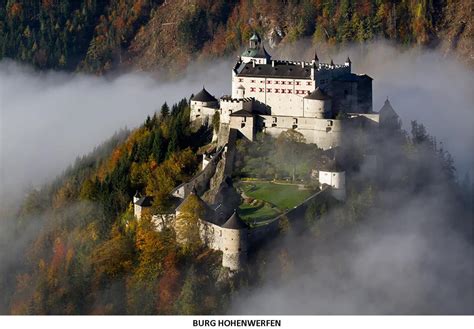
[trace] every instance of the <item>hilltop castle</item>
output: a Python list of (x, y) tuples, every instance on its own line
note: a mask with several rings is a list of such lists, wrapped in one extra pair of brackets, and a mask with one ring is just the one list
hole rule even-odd
[[(302, 134), (307, 143), (315, 143), (329, 154), (343, 142), (345, 132), (352, 127), (361, 127), (365, 129), (376, 129), (385, 122), (389, 124), (399, 119), (387, 99), (380, 112), (372, 112), (372, 78), (366, 75), (359, 75), (351, 72), (351, 62), (348, 57), (344, 64), (320, 63), (316, 52), (311, 62), (301, 62), (274, 60), (266, 51), (259, 36), (255, 34), (249, 39), (249, 47), (240, 56), (232, 69), (232, 95), (220, 97), (219, 101), (204, 88), (190, 99), (190, 120), (195, 126), (210, 125), (218, 114), (219, 130), (214, 132), (214, 152), (203, 155), (201, 171), (192, 179), (176, 187), (171, 193), (176, 205), (170, 212), (153, 214), (152, 219), (158, 231), (166, 227), (173, 227), (177, 234), (177, 240), (182, 243), (186, 240), (177, 224), (189, 204), (198, 205), (204, 210), (198, 220), (200, 240), (210, 248), (222, 251), (223, 255), (222, 265), (234, 272), (240, 270), (246, 259), (248, 250), (259, 241), (277, 231), (282, 218), (296, 218), (304, 216), (308, 203), (324, 195), (329, 195), (342, 202), (346, 199), (345, 170), (336, 164), (335, 159), (320, 164), (313, 171), (320, 185), (320, 190), (300, 204), (260, 226), (251, 226), (240, 218), (236, 210), (241, 198), (233, 186), (232, 178), (236, 139), (243, 138), (253, 142), (258, 131), (277, 137), (282, 132), (292, 129)], [(140, 219), (143, 210), (151, 206), (152, 200), (150, 196), (141, 197), (137, 194), (133, 200), (135, 217)]]
[(232, 96), (222, 96), (219, 101), (203, 89), (191, 99), (191, 120), (206, 124), (210, 123), (215, 113), (219, 113), (220, 123), (237, 130), (251, 142), (259, 131), (275, 136), (289, 129), (293, 129), (301, 133), (308, 143), (316, 143), (320, 148), (327, 149), (339, 146), (342, 141), (343, 125), (377, 125), (379, 121), (379, 114), (372, 111), (372, 78), (366, 75), (359, 75), (351, 72), (352, 61), (348, 58), (344, 64), (321, 63), (316, 53), (312, 61), (308, 62), (285, 61), (272, 59), (265, 49), (258, 34), (254, 34), (250, 39), (248, 49), (243, 52), (232, 69)]

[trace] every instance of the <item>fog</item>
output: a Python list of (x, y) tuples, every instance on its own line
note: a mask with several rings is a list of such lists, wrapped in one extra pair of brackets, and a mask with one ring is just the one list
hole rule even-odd
[[(283, 285), (272, 283), (271, 266), (266, 284), (250, 291), (241, 292), (233, 303), (229, 313), (321, 314), (376, 313), (473, 313), (473, 280), (472, 245), (447, 223), (451, 215), (466, 215), (449, 207), (454, 201), (434, 188), (428, 195), (410, 195), (388, 191), (379, 196), (383, 200), (380, 209), (372, 211), (363, 228), (353, 228), (329, 241), (314, 241), (311, 236), (289, 237), (286, 243), (297, 262), (291, 280)], [(216, 97), (230, 93), (232, 60), (224, 59), (216, 62), (195, 64), (177, 81), (165, 81), (155, 74), (141, 73), (125, 73), (107, 77), (98, 77), (72, 73), (40, 72), (10, 61), (0, 62), (0, 201), (16, 196), (29, 187), (44, 183), (60, 173), (80, 155), (87, 153), (119, 129), (136, 127), (161, 106), (165, 100), (169, 104), (200, 90), (203, 85)], [(407, 128), (411, 120), (417, 120), (453, 154), (460, 178), (474, 167), (473, 151), (474, 147), (473, 71), (460, 64), (437, 53), (419, 49), (401, 50), (382, 42), (351, 47), (331, 56), (336, 63), (344, 62), (347, 55), (351, 57), (354, 72), (367, 74), (373, 77), (374, 110), (379, 111), (387, 96)], [(291, 58), (310, 60), (314, 48), (302, 42), (292, 49), (305, 49)], [(320, 54), (321, 62), (330, 62), (329, 55)], [(290, 47), (277, 52), (288, 54)]]
[[(292, 263), (288, 280), (279, 280), (277, 275), (281, 270), (277, 263), (268, 265), (263, 285), (242, 292), (235, 298), (229, 311), (231, 314), (474, 314), (473, 245), (462, 234), (453, 228), (453, 223), (463, 219), (449, 217), (457, 211), (449, 207), (450, 199), (443, 196), (443, 190), (415, 197), (394, 193), (384, 192), (379, 210), (374, 210), (363, 222), (336, 234), (323, 231), (318, 239), (308, 233), (301, 235), (290, 235), (284, 243)], [(325, 216), (328, 222), (335, 221), (334, 215), (330, 213)], [(282, 248), (276, 245), (269, 248)]]
[(36, 187), (61, 173), (76, 157), (87, 153), (118, 130), (125, 127), (134, 128), (159, 109), (165, 101), (170, 104), (199, 91), (204, 86), (218, 97), (230, 91), (230, 65), (225, 61), (217, 61), (212, 64), (204, 63), (191, 67), (178, 81), (166, 81), (148, 73), (132, 73), (117, 75), (113, 77), (102, 77), (54, 72), (37, 72), (32, 69), (10, 61), (1, 61), (0, 66), (0, 200), (10, 200), (28, 188)]

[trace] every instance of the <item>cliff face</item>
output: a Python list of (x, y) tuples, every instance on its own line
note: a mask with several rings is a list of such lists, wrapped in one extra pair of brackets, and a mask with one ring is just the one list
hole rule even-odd
[(71, 2), (67, 0), (61, 1), (61, 6), (54, 6), (54, 1), (29, 2), (18, 0), (7, 2), (0, 10), (0, 58), (6, 57), (30, 63), (40, 68), (49, 68), (86, 71), (99, 74), (118, 68), (150, 70), (180, 71), (193, 59), (207, 59), (233, 53), (243, 45), (254, 30), (258, 31), (270, 47), (307, 38), (315, 43), (332, 46), (353, 42), (362, 42), (378, 38), (385, 38), (403, 45), (421, 45), (429, 47), (440, 47), (448, 55), (454, 55), (473, 66), (472, 0), (416, 0), (393, 1), (386, 0), (342, 1), (296, 0), (281, 1), (259, 0), (177, 0), (101, 1), (89, 0)]

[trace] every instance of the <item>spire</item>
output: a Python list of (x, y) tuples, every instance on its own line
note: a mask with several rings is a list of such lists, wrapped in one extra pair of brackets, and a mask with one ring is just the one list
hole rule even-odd
[(315, 62), (319, 62), (319, 58), (318, 57), (317, 52), (315, 49), (314, 60)]
[(346, 60), (347, 63), (351, 64), (351, 59), (350, 61), (349, 55)]
[(330, 64), (332, 66), (334, 66), (334, 63), (332, 58)]

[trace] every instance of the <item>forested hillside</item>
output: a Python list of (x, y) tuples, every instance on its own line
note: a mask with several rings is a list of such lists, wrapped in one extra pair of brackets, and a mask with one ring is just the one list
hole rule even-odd
[[(472, 185), (459, 186), (456, 182), (454, 165), (450, 155), (438, 145), (421, 124), (412, 121), (411, 135), (403, 132), (397, 122), (379, 141), (377, 146), (384, 175), (369, 180), (362, 174), (360, 152), (367, 140), (362, 134), (347, 144), (341, 154), (352, 165), (347, 169), (351, 172), (347, 202), (342, 204), (329, 200), (319, 200), (310, 206), (303, 219), (296, 222), (281, 220), (279, 235), (250, 253), (249, 262), (242, 273), (232, 278), (221, 264), (222, 254), (198, 244), (191, 247), (177, 243), (174, 229), (156, 232), (147, 214), (139, 222), (133, 217), (132, 197), (137, 190), (154, 197), (152, 211), (169, 207), (169, 193), (174, 187), (187, 180), (198, 171), (198, 149), (211, 141), (208, 129), (192, 130), (189, 124), (189, 101), (185, 99), (170, 107), (165, 103), (158, 114), (148, 117), (142, 125), (133, 131), (121, 131), (88, 155), (78, 158), (75, 163), (54, 181), (30, 192), (18, 205), (18, 210), (8, 218), (1, 218), (3, 237), (0, 241), (3, 253), (0, 274), (0, 314), (222, 314), (229, 311), (229, 303), (248, 288), (256, 287), (270, 280), (280, 280), (279, 286), (285, 286), (291, 279), (291, 274), (304, 268), (292, 248), (285, 243), (288, 233), (321, 243), (347, 233), (347, 229), (362, 227), (372, 209), (383, 210), (383, 194), (400, 195), (399, 204), (436, 191), (436, 199), (447, 199), (445, 210), (450, 225), (469, 235), (471, 222), (466, 220), (472, 195)], [(263, 145), (258, 143), (248, 149), (247, 158), (257, 155), (260, 164), (269, 163), (267, 152), (258, 151)], [(395, 205), (390, 202), (389, 213)]]
[(401, 45), (420, 45), (430, 47), (441, 47), (445, 54), (454, 55), (473, 65), (472, 42), (473, 38), (472, 17), (472, 2), (468, 0), (403, 0), (399, 1), (387, 0), (342, 1), (330, 0), (295, 0), (279, 1), (263, 0), (219, 1), (209, 0), (131, 0), (109, 1), (87, 0), (78, 1), (64, 0), (7, 0), (0, 10), (0, 58), (12, 58), (44, 69), (48, 68), (85, 71), (100, 74), (116, 68), (155, 70), (162, 69), (177, 71), (185, 67), (192, 59), (214, 57), (233, 53), (245, 43), (251, 32), (255, 30), (261, 33), (268, 44), (273, 47), (305, 38), (324, 47), (383, 38), (391, 40)]

